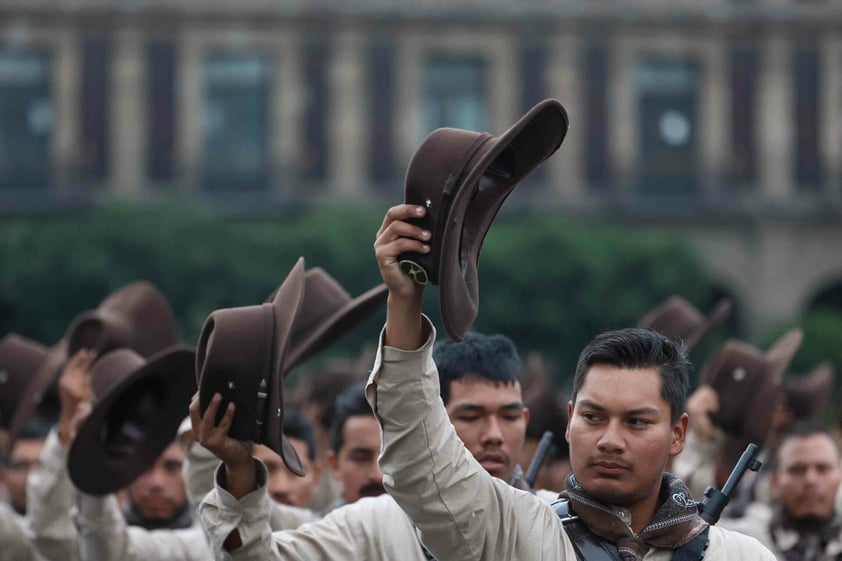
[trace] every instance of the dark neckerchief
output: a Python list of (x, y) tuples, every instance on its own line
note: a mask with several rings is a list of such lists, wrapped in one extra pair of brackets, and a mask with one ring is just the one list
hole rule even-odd
[(619, 553), (624, 561), (640, 561), (651, 547), (674, 550), (687, 543), (703, 532), (708, 525), (699, 515), (697, 505), (690, 492), (681, 480), (668, 473), (664, 473), (660, 493), (661, 505), (648, 525), (639, 534), (634, 534), (629, 524), (629, 515), (627, 511), (603, 503), (589, 495), (571, 472), (566, 481), (566, 490), (561, 493), (560, 497), (570, 500), (573, 510), (591, 532), (615, 544)]
[(131, 501), (127, 501), (123, 511), (124, 518), (129, 525), (142, 527), (148, 530), (167, 529), (181, 529), (191, 527), (193, 520), (192, 512), (187, 503), (169, 519), (154, 519), (148, 518), (142, 515)]
[(805, 521), (792, 519), (778, 504), (774, 510), (769, 526), (769, 533), (777, 549), (786, 561), (816, 561), (835, 560), (842, 552), (842, 521), (838, 516), (828, 520)]

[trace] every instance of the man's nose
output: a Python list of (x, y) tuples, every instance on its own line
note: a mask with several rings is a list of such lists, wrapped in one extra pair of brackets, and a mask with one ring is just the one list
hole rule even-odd
[(621, 452), (625, 449), (624, 437), (620, 420), (610, 420), (605, 425), (604, 429), (597, 443), (598, 449), (602, 452), (607, 452), (614, 453)]

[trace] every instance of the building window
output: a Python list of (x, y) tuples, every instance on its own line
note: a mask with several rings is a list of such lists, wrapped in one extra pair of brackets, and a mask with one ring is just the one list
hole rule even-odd
[(148, 75), (148, 136), (147, 141), (148, 165), (147, 174), (152, 181), (165, 181), (173, 178), (174, 171), (175, 149), (175, 77), (176, 53), (173, 39), (161, 38), (151, 40), (147, 47)]
[(97, 182), (105, 180), (108, 170), (108, 111), (109, 75), (109, 36), (103, 32), (92, 32), (83, 38), (82, 47), (81, 114), (81, 131), (82, 139), (79, 164), (82, 178), (88, 181)]
[(49, 145), (53, 125), (53, 106), (50, 96), (50, 58), (46, 52), (34, 51), (0, 51), (0, 188), (17, 189), (47, 188), (49, 178)]
[(586, 93), (585, 97), (586, 109), (585, 117), (586, 137), (586, 175), (588, 185), (600, 190), (607, 190), (610, 178), (608, 160), (607, 98), (608, 86), (608, 53), (606, 48), (602, 45), (595, 44), (588, 47), (584, 54), (585, 85)]
[(796, 110), (794, 115), (796, 138), (795, 148), (796, 152), (796, 174), (798, 187), (815, 188), (821, 183), (821, 166), (818, 141), (819, 97), (819, 56), (816, 48), (812, 46), (805, 46), (797, 50), (795, 60), (795, 74), (796, 78), (795, 89)]
[(476, 131), (488, 131), (490, 122), (489, 113), (486, 61), (480, 56), (435, 55), (428, 58), (425, 65), (423, 108), (425, 134), (439, 127), (450, 127)]
[(639, 136), (641, 158), (639, 191), (643, 194), (670, 196), (686, 196), (697, 192), (696, 174), (698, 137), (697, 114), (699, 83), (699, 66), (692, 61), (655, 59), (642, 61), (637, 67), (636, 80), (640, 111)]
[(731, 52), (730, 57), (732, 126), (731, 131), (732, 151), (732, 179), (736, 185), (750, 185), (756, 182), (756, 157), (755, 124), (757, 62), (757, 55), (754, 49), (747, 47), (736, 47)]
[(368, 51), (368, 83), (373, 85), (369, 91), (369, 122), (371, 123), (370, 148), (371, 176), (375, 184), (384, 191), (393, 190), (399, 173), (395, 168), (394, 142), (392, 137), (393, 125), (393, 103), (395, 87), (394, 81), (395, 67), (395, 50), (388, 37), (375, 36), (370, 43)]
[(329, 65), (330, 49), (329, 37), (322, 35), (312, 34), (305, 43), (304, 56), (304, 76), (306, 87), (306, 102), (304, 128), (304, 147), (298, 170), (303, 178), (316, 182), (324, 182), (327, 178), (327, 158), (328, 154), (327, 135), (327, 113), (329, 92), (326, 69)]
[(213, 53), (207, 58), (204, 71), (203, 159), (201, 181), (203, 188), (214, 191), (254, 192), (267, 189), (271, 177), (269, 141), (271, 132), (270, 97), (272, 86), (271, 73), (272, 65), (268, 56), (249, 52)]

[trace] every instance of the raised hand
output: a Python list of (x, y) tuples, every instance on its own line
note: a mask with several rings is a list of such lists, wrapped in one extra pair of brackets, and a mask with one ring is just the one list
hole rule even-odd
[(81, 423), (90, 411), (90, 401), (92, 397), (90, 367), (96, 357), (96, 353), (82, 348), (69, 359), (59, 380), (59, 393), (61, 405), (61, 410), (57, 429), (59, 438), (63, 445), (67, 446), (72, 442)]
[(431, 233), (417, 226), (411, 224), (406, 220), (422, 217), (426, 211), (424, 207), (406, 204), (400, 204), (389, 209), (377, 234), (374, 246), (375, 254), (383, 280), (389, 290), (387, 309), (387, 319), (384, 344), (403, 349), (416, 349), (424, 343), (423, 325), (421, 319), (423, 288), (400, 269), (398, 257), (406, 252), (429, 253)]

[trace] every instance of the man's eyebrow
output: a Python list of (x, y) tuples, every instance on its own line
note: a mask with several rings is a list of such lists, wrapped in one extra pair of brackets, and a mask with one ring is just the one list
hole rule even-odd
[[(659, 410), (653, 407), (643, 407), (630, 410), (624, 412), (624, 415), (628, 416), (643, 415), (649, 415), (660, 414)], [(587, 408), (602, 412), (606, 410), (603, 406), (591, 400), (584, 399), (577, 402)]]
[[(453, 411), (454, 413), (461, 412), (481, 412), (486, 410), (486, 408), (478, 404), (464, 403), (454, 407)], [(499, 409), (507, 410), (518, 409), (522, 409), (524, 406), (521, 401), (514, 401), (500, 406)]]

